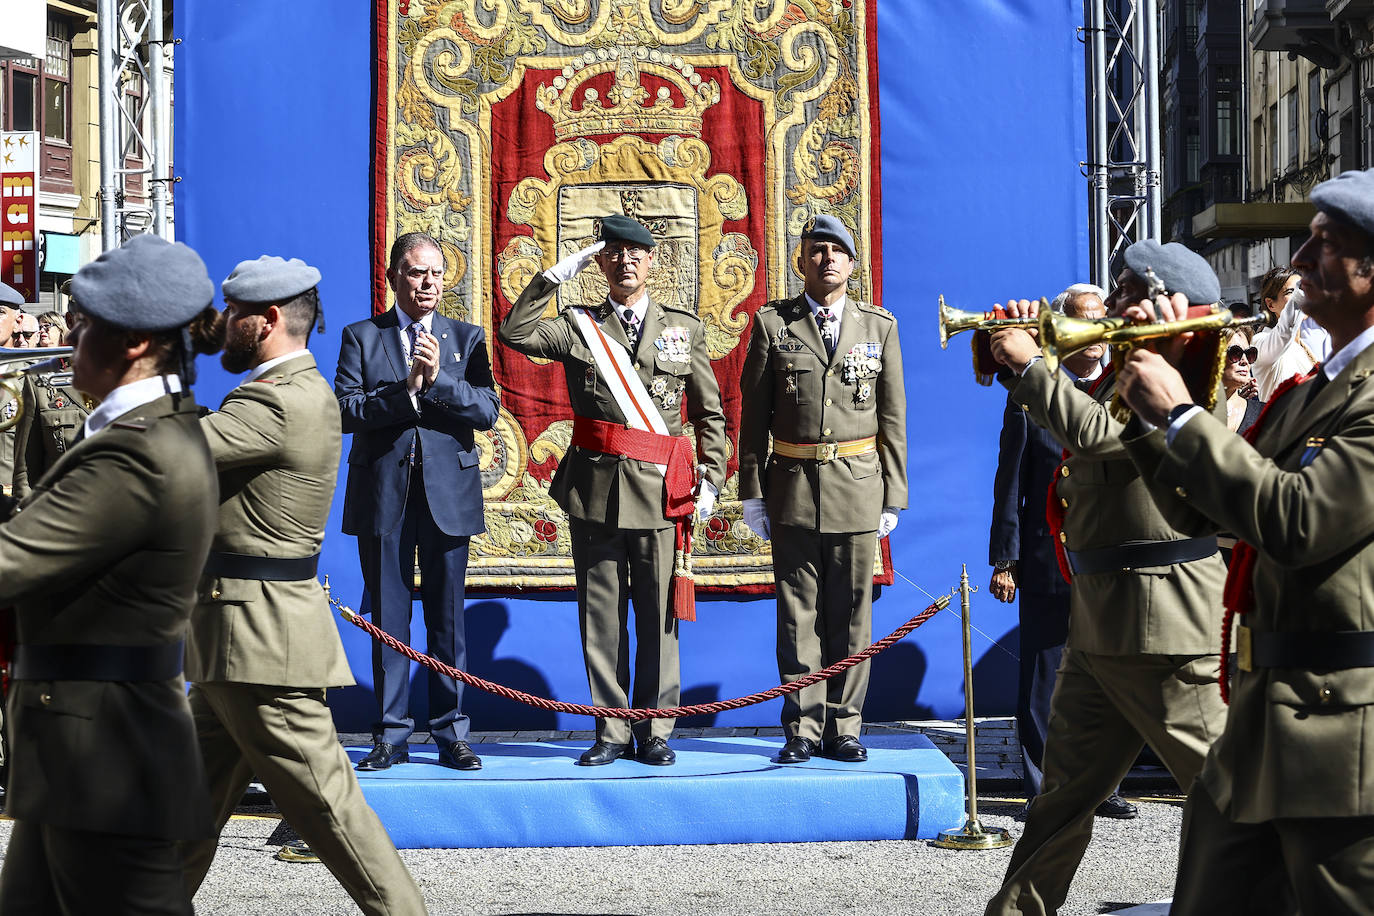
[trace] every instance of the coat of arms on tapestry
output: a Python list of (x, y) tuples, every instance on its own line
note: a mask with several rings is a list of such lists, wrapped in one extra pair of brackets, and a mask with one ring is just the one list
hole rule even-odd
[[(494, 330), (534, 274), (590, 243), (594, 218), (623, 212), (652, 226), (660, 243), (648, 286), (653, 300), (691, 309), (703, 320), (732, 443), (737, 440), (740, 409), (739, 378), (753, 312), (767, 300), (796, 294), (802, 284), (795, 265), (802, 226), (820, 212), (840, 216), (860, 242), (852, 296), (873, 300), (880, 276), (876, 52), (873, 0), (378, 0), (375, 146), (374, 309), (390, 308), (384, 275), (386, 250), (398, 234), (421, 229), (440, 239), (447, 267), (442, 312), (484, 327), (503, 406), (495, 429), (480, 437), (488, 532), (472, 543), (468, 587), (495, 590), (573, 588), (566, 518), (548, 495), (550, 477), (570, 443), (572, 420), (561, 370), (512, 352), (496, 341)], [(702, 590), (771, 590), (768, 547), (741, 520), (733, 453), (718, 509), (696, 532), (694, 575)], [(607, 295), (602, 275), (589, 269), (563, 287), (550, 309), (597, 302)]]

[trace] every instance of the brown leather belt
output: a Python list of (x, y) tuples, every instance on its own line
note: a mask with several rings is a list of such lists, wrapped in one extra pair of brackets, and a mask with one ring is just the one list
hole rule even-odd
[(876, 452), (876, 435), (861, 439), (838, 442), (806, 443), (792, 443), (776, 439), (773, 440), (773, 452), (784, 457), (805, 460), (814, 460), (822, 464), (841, 458), (852, 457)]

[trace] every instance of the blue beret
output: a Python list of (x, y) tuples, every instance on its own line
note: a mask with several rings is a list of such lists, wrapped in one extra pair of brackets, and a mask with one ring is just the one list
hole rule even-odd
[(322, 275), (319, 270), (296, 258), (285, 260), (279, 257), (264, 255), (255, 260), (240, 262), (223, 282), (221, 288), (224, 299), (250, 304), (281, 302), (292, 299), (319, 284)]
[(640, 246), (651, 249), (656, 247), (656, 242), (649, 230), (640, 222), (627, 216), (617, 215), (610, 215), (600, 219), (600, 239), (608, 243), (616, 241)]
[(14, 288), (0, 281), (0, 305), (14, 305), (18, 306), (22, 305), (25, 301), (24, 297)]
[(823, 214), (807, 220), (801, 236), (803, 240), (811, 239), (831, 241), (839, 245), (853, 258), (857, 258), (856, 248), (852, 235), (842, 221), (836, 217), (827, 214)]
[(214, 286), (200, 257), (191, 248), (180, 242), (171, 243), (150, 233), (132, 237), (120, 247), (106, 251), (82, 268), (72, 277), (70, 290), (81, 311), (117, 327), (140, 331), (159, 331), (183, 327), (214, 299)]
[(1335, 178), (1320, 183), (1311, 191), (1310, 200), (1318, 211), (1326, 213), (1356, 228), (1370, 236), (1374, 236), (1374, 169), (1343, 171)]
[(1210, 305), (1218, 302), (1221, 297), (1220, 283), (1214, 271), (1204, 258), (1182, 244), (1175, 242), (1164, 244), (1148, 239), (1131, 244), (1125, 251), (1125, 260), (1128, 267), (1140, 277), (1145, 278), (1146, 272), (1152, 270), (1170, 294), (1176, 293), (1183, 294), (1191, 305)]

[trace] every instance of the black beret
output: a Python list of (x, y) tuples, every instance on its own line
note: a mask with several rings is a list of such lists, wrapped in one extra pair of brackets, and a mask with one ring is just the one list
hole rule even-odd
[(1318, 211), (1326, 213), (1358, 229), (1367, 235), (1374, 236), (1374, 169), (1344, 171), (1335, 178), (1320, 183), (1311, 191), (1310, 200)]
[(1162, 245), (1157, 241), (1146, 239), (1133, 244), (1125, 250), (1125, 260), (1128, 267), (1142, 279), (1146, 278), (1147, 271), (1152, 271), (1164, 285), (1168, 293), (1182, 293), (1191, 305), (1210, 305), (1218, 302), (1221, 297), (1220, 283), (1214, 271), (1204, 258), (1180, 243), (1172, 242)]
[(827, 240), (838, 244), (853, 258), (857, 258), (856, 248), (852, 235), (842, 221), (836, 217), (826, 214), (822, 214), (808, 220), (803, 229), (801, 237), (804, 241), (808, 239)]
[(618, 241), (651, 249), (656, 247), (656, 242), (649, 230), (640, 222), (629, 217), (618, 215), (610, 215), (600, 219), (600, 240), (609, 243)]
[(171, 243), (155, 235), (141, 233), (119, 247), (106, 251), (78, 271), (71, 280), (71, 294), (83, 312), (117, 327), (140, 331), (157, 331), (183, 327), (213, 301), (214, 286), (200, 257), (184, 243)]
[(14, 288), (0, 281), (0, 305), (11, 305), (22, 306), (25, 301), (24, 297)]
[(320, 271), (299, 259), (285, 260), (279, 257), (263, 255), (257, 259), (240, 262), (223, 282), (221, 288), (224, 299), (248, 304), (281, 302), (292, 299), (318, 285), (321, 279)]

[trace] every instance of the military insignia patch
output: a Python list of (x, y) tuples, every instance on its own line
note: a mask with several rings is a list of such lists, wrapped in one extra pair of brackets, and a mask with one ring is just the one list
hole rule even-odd
[(1300, 459), (1300, 467), (1304, 468), (1311, 464), (1319, 454), (1325, 443), (1325, 437), (1310, 437), (1306, 443), (1305, 449)]
[(688, 328), (677, 326), (671, 326), (665, 328), (655, 340), (654, 345), (659, 351), (659, 358), (671, 362), (686, 363), (690, 361), (690, 332)]

